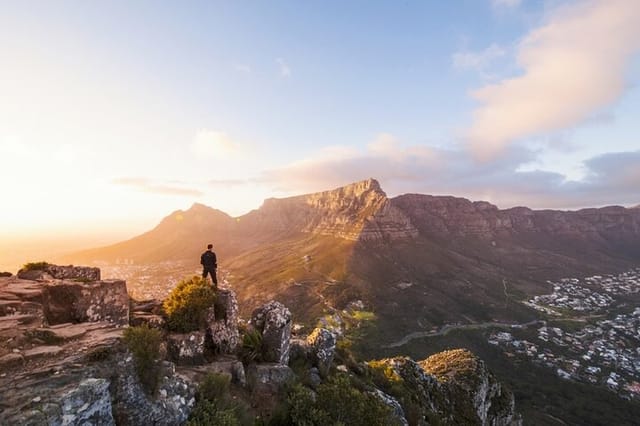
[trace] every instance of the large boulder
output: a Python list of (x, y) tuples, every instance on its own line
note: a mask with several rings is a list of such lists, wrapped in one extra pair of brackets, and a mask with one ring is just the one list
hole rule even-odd
[(90, 322), (107, 321), (122, 326), (129, 324), (129, 299), (125, 280), (106, 280), (86, 283), (70, 281), (65, 281), (48, 283), (44, 288), (42, 293), (44, 314), (46, 322), (50, 325), (72, 322)]
[(182, 334), (169, 334), (167, 337), (167, 352), (171, 359), (179, 364), (186, 365), (196, 365), (204, 363), (205, 345), (206, 332), (198, 331)]
[(254, 394), (262, 395), (266, 394), (274, 395), (280, 392), (285, 385), (294, 379), (295, 375), (291, 369), (285, 365), (274, 363), (266, 363), (262, 364), (251, 364), (247, 370), (247, 380), (250, 388)]
[(336, 337), (334, 333), (324, 328), (317, 328), (307, 337), (306, 341), (309, 347), (310, 351), (311, 360), (314, 365), (319, 368), (321, 372), (327, 372), (332, 364), (336, 348)]
[(101, 277), (101, 272), (99, 268), (95, 267), (74, 266), (72, 265), (64, 266), (49, 264), (42, 264), (42, 266), (37, 269), (21, 269), (17, 274), (18, 278), (31, 280), (48, 279), (65, 279), (83, 281), (99, 281)]
[[(475, 422), (482, 425), (500, 426), (521, 424), (520, 416), (515, 412), (515, 406), (513, 394), (505, 389), (495, 377), (486, 367), (483, 361), (466, 349), (455, 349), (434, 354), (419, 363), (427, 373), (431, 374), (438, 380), (448, 407), (459, 419), (465, 422)], [(444, 408), (440, 407), (440, 411), (444, 412)]]
[(61, 402), (62, 425), (103, 425), (105, 426), (116, 425), (112, 413), (111, 396), (109, 392), (110, 381), (104, 379), (90, 378), (84, 380), (74, 389), (63, 395)]
[(253, 312), (251, 323), (262, 335), (263, 352), (262, 357), (266, 362), (274, 362), (284, 365), (288, 364), (290, 347), (292, 316), (290, 311), (282, 303), (275, 301), (270, 301)]
[(238, 304), (235, 292), (229, 289), (221, 289), (217, 291), (215, 304), (207, 311), (207, 333), (211, 342), (214, 352), (221, 354), (231, 354), (235, 352), (240, 340), (238, 325)]
[(181, 425), (185, 423), (195, 403), (195, 392), (196, 388), (193, 384), (176, 374), (174, 364), (167, 362), (163, 362), (159, 386), (155, 397), (149, 397), (145, 392), (137, 377), (131, 357), (127, 357), (119, 360), (117, 365), (118, 371), (117, 379), (112, 387), (113, 407), (113, 413), (118, 425), (151, 425), (164, 426)]

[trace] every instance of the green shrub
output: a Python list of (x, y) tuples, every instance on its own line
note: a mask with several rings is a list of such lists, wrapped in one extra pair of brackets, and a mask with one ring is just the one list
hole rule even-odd
[(21, 270), (23, 271), (40, 270), (38, 271), (46, 270), (46, 268), (50, 265), (49, 263), (44, 261), (39, 261), (41, 262), (31, 262), (24, 264)]
[(202, 277), (194, 276), (192, 278), (183, 280), (176, 286), (163, 303), (163, 308), (167, 318), (167, 324), (170, 330), (184, 333), (198, 330), (204, 323), (207, 311), (214, 303), (216, 298), (215, 291)]
[(228, 375), (208, 373), (199, 385), (196, 397), (197, 402), (190, 415), (187, 426), (236, 426), (253, 424), (253, 419), (248, 418), (247, 411), (249, 409), (238, 402), (233, 402), (229, 395), (230, 379)]
[(62, 343), (64, 339), (55, 334), (53, 331), (45, 329), (35, 329), (31, 330), (27, 330), (24, 335), (31, 340), (39, 340), (47, 345), (56, 345)]
[(124, 342), (133, 355), (136, 372), (141, 383), (146, 392), (150, 395), (155, 394), (159, 382), (160, 374), (159, 355), (160, 345), (162, 338), (161, 333), (158, 329), (150, 328), (146, 323), (141, 326), (127, 328), (124, 332)]
[(343, 374), (339, 374), (331, 377), (325, 382), (318, 386), (317, 393), (315, 400), (311, 391), (301, 385), (295, 385), (289, 393), (286, 401), (288, 413), (287, 424), (310, 426), (339, 425), (386, 426), (400, 423), (392, 416), (391, 409), (387, 406), (376, 396), (358, 389), (351, 381), (349, 377)]
[(89, 352), (84, 356), (84, 360), (88, 363), (103, 362), (110, 358), (113, 353), (113, 348), (109, 346), (101, 346), (94, 349)]
[(220, 401), (224, 400), (228, 397), (230, 385), (230, 376), (223, 374), (208, 373), (198, 387), (198, 398), (202, 400), (215, 401)]
[(258, 330), (251, 328), (245, 330), (242, 336), (242, 344), (240, 348), (240, 359), (246, 364), (262, 361), (263, 345), (263, 339), (262, 335)]
[(208, 401), (202, 401), (197, 403), (192, 411), (186, 426), (239, 426), (240, 423), (233, 409), (219, 409), (216, 403)]
[(303, 426), (328, 425), (333, 423), (329, 414), (316, 406), (316, 402), (311, 390), (299, 384), (297, 384), (291, 391), (287, 398), (287, 402), (289, 410), (289, 419), (291, 424)]

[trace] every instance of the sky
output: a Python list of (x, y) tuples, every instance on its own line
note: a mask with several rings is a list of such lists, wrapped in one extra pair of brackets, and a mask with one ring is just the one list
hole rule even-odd
[(264, 199), (324, 190), (372, 177), (378, 179), (389, 197), (410, 192), (453, 195), (492, 202), (502, 208), (517, 206), (568, 209), (615, 204), (628, 206), (640, 204), (640, 0), (611, 0), (293, 1), (0, 1), (0, 242), (81, 240), (86, 244), (120, 240), (150, 229), (169, 213), (199, 202), (237, 216), (259, 207)]

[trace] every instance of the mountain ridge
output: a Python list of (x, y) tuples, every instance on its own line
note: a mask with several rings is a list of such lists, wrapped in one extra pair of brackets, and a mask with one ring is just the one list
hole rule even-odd
[(237, 255), (246, 248), (300, 234), (312, 234), (325, 235), (355, 241), (380, 241), (411, 240), (421, 234), (431, 237), (444, 238), (448, 235), (486, 239), (506, 237), (536, 232), (560, 234), (579, 238), (580, 234), (602, 239), (600, 233), (620, 229), (614, 235), (625, 241), (640, 234), (640, 209), (610, 206), (569, 211), (551, 210), (536, 210), (525, 207), (502, 209), (486, 201), (472, 201), (461, 197), (418, 194), (404, 194), (389, 199), (377, 180), (371, 178), (330, 190), (284, 198), (267, 198), (261, 207), (236, 218), (200, 203), (194, 203), (188, 210), (176, 210), (166, 217), (153, 229), (123, 242), (75, 253), (68, 258), (85, 261), (100, 260), (113, 261), (115, 256), (131, 258), (138, 262), (152, 262), (171, 259), (187, 259), (196, 253), (189, 247), (197, 246), (198, 250), (209, 241), (231, 255)]

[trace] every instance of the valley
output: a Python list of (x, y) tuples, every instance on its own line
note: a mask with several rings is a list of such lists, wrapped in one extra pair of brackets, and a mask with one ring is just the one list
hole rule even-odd
[[(248, 318), (256, 307), (273, 298), (289, 306), (299, 328), (312, 328), (320, 321), (325, 327), (347, 327), (351, 349), (366, 359), (408, 354), (419, 360), (444, 349), (467, 348), (479, 354), (514, 391), (533, 424), (585, 423), (590, 398), (598, 398), (603, 414), (603, 419), (617, 419), (617, 424), (629, 424), (630, 413), (640, 413), (639, 402), (628, 401), (636, 396), (638, 328), (640, 241), (640, 210), (614, 206), (576, 211), (533, 210), (523, 207), (501, 210), (489, 203), (453, 197), (409, 194), (388, 198), (374, 178), (332, 190), (290, 198), (266, 200), (262, 207), (236, 219), (199, 203), (187, 210), (173, 212), (147, 233), (111, 246), (82, 251), (64, 258), (68, 262), (100, 265), (105, 275), (126, 278), (132, 296), (138, 300), (163, 298), (182, 277), (200, 273), (199, 255), (210, 241), (219, 258), (219, 279), (237, 293), (241, 316)], [(580, 402), (566, 403), (563, 393), (576, 391)]]

